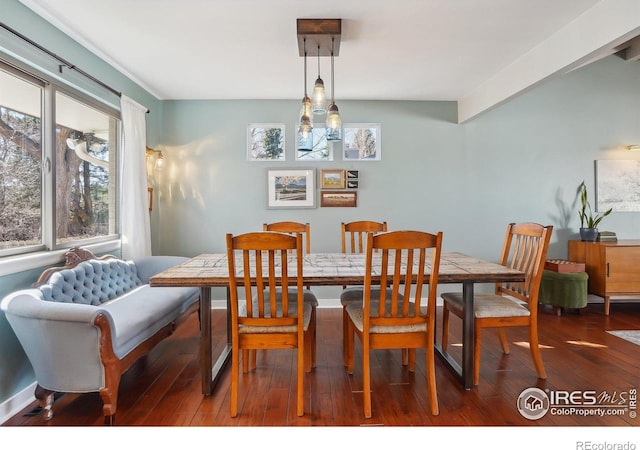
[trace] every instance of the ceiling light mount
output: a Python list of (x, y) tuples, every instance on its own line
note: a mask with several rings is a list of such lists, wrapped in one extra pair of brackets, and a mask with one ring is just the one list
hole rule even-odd
[(297, 34), (298, 40), (299, 56), (305, 56), (305, 37), (306, 41), (307, 56), (313, 57), (316, 56), (323, 56), (330, 57), (333, 43), (333, 52), (334, 56), (339, 56), (341, 32), (341, 19), (297, 19)]

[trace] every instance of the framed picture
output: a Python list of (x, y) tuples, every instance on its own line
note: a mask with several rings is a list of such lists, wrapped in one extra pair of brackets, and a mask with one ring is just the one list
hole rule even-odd
[(345, 171), (341, 169), (331, 169), (329, 170), (321, 170), (321, 179), (320, 183), (322, 189), (345, 189)]
[(380, 124), (372, 123), (366, 124), (345, 124), (343, 134), (343, 160), (368, 161), (377, 161), (381, 160), (381, 151), (380, 144), (381, 140), (380, 131)]
[(359, 188), (359, 184), (358, 180), (353, 180), (347, 179), (347, 189), (357, 189)]
[(321, 191), (321, 207), (357, 207), (357, 191)]
[(276, 123), (267, 123), (263, 124), (249, 124), (247, 128), (247, 159), (250, 161), (285, 161), (285, 125)]
[(333, 146), (329, 144), (326, 138), (326, 128), (323, 126), (317, 128), (314, 124), (313, 129), (313, 149), (310, 151), (298, 151), (296, 148), (296, 160), (307, 161), (333, 161)]
[(611, 208), (615, 211), (622, 211), (627, 212), (640, 211), (640, 160), (596, 160), (596, 212), (602, 212)]
[(267, 181), (268, 209), (315, 208), (315, 169), (286, 169), (284, 170), (268, 170)]
[(359, 171), (357, 170), (346, 170), (346, 178), (349, 179), (358, 179), (359, 177)]

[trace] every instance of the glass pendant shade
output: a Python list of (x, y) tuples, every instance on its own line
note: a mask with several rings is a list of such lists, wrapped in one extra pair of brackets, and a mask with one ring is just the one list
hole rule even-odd
[(326, 96), (324, 84), (323, 80), (319, 76), (315, 83), (314, 88), (312, 93), (312, 97), (313, 113), (316, 115), (320, 115), (325, 114), (326, 110)]
[(297, 151), (313, 151), (313, 128), (309, 116), (303, 115), (301, 118), (297, 134)]
[(339, 112), (337, 105), (333, 101), (328, 110), (326, 121), (326, 137), (327, 141), (342, 141), (342, 124)]
[(302, 104), (300, 110), (300, 117), (305, 116), (309, 117), (310, 118), (312, 114), (312, 105), (311, 100), (306, 94), (302, 101)]

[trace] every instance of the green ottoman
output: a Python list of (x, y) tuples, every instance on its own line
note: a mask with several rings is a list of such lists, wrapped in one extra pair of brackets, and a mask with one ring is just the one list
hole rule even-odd
[(585, 272), (575, 272), (561, 273), (548, 270), (544, 270), (541, 282), (539, 296), (539, 303), (546, 305), (552, 305), (559, 316), (562, 308), (584, 308), (587, 304), (588, 280), (588, 274)]

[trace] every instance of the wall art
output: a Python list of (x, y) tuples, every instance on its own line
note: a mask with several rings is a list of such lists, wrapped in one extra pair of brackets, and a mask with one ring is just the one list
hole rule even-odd
[(613, 211), (640, 211), (640, 160), (596, 160), (596, 211), (601, 212), (613, 207)]
[(268, 170), (267, 177), (267, 181), (268, 209), (315, 208), (315, 169), (286, 169), (284, 170)]
[(345, 189), (345, 171), (341, 169), (321, 169), (320, 186), (323, 189)]
[(277, 161), (285, 161), (285, 124), (272, 123), (256, 124), (248, 124), (247, 131), (247, 159), (250, 161), (266, 161), (270, 162)]
[(345, 124), (343, 132), (343, 159), (351, 161), (377, 161), (381, 160), (381, 148), (380, 144), (381, 140), (380, 124), (371, 123), (365, 124)]
[(333, 161), (333, 146), (329, 144), (326, 138), (326, 130), (323, 124), (317, 128), (314, 124), (313, 129), (313, 149), (310, 151), (300, 151), (296, 149), (296, 160), (307, 161)]
[(321, 207), (357, 207), (357, 191), (320, 191), (321, 199)]

